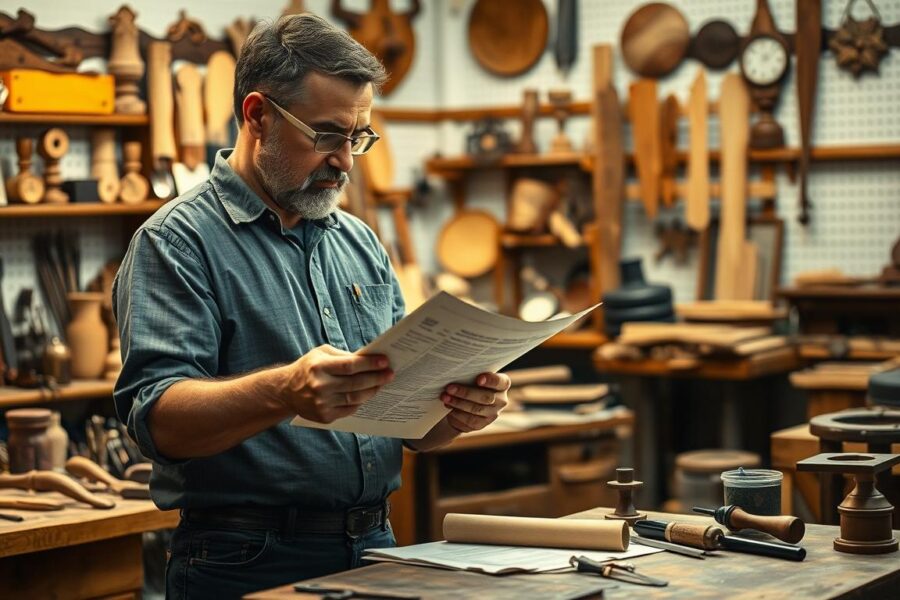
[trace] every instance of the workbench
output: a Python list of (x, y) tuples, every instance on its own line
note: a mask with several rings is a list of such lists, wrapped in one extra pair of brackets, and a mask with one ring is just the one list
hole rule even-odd
[[(672, 368), (668, 362), (651, 358), (637, 359), (608, 359), (595, 352), (593, 357), (594, 367), (600, 373), (611, 376), (619, 383), (622, 401), (635, 412), (636, 423), (634, 436), (636, 477), (644, 482), (644, 488), (636, 493), (646, 507), (659, 506), (665, 489), (664, 474), (671, 473), (674, 467), (674, 453), (665, 454), (660, 446), (671, 446), (674, 407), (670, 407), (671, 391), (665, 384), (673, 380), (694, 380), (717, 383), (715, 394), (710, 386), (704, 386), (703, 392), (708, 396), (715, 395), (721, 410), (720, 425), (712, 428), (721, 432), (718, 442), (722, 448), (752, 450), (765, 455), (768, 450), (769, 423), (759, 422), (770, 415), (764, 403), (774, 396), (772, 386), (774, 379), (799, 368), (802, 364), (793, 348), (784, 347), (741, 357), (700, 357), (699, 364), (689, 369)], [(746, 418), (742, 410), (753, 408), (753, 418)], [(704, 415), (703, 420), (707, 429), (714, 416)], [(746, 434), (749, 428), (756, 428), (752, 435)], [(752, 446), (751, 442), (758, 442), (759, 448)]]
[[(0, 598), (90, 598), (114, 596), (118, 598), (140, 598), (143, 583), (142, 532), (176, 527), (179, 520), (178, 511), (161, 511), (149, 500), (126, 500), (117, 498), (115, 507), (108, 510), (95, 509), (72, 500), (62, 511), (30, 511), (2, 509), (3, 513), (23, 515), (26, 521), (17, 523), (0, 519)], [(17, 490), (2, 490), (3, 496), (24, 495), (28, 493)], [(63, 495), (47, 492), (40, 496), (67, 501)]]
[[(831, 542), (838, 534), (837, 526), (807, 525), (806, 534), (801, 544), (807, 551), (807, 558), (801, 563), (765, 557), (721, 551), (702, 560), (664, 552), (633, 559), (637, 572), (669, 581), (667, 587), (646, 587), (604, 579), (595, 575), (573, 573), (506, 576), (501, 577), (390, 563), (377, 564), (308, 581), (331, 587), (354, 587), (419, 595), (422, 600), (511, 599), (560, 597), (580, 589), (586, 592), (598, 585), (606, 585), (602, 597), (607, 599), (634, 598), (714, 599), (729, 598), (788, 598), (792, 600), (830, 598), (896, 598), (900, 585), (900, 554), (854, 555), (835, 552)], [(314, 599), (320, 596), (295, 593), (291, 585), (249, 595), (247, 600)], [(711, 517), (662, 513), (651, 513), (649, 518), (715, 524)], [(598, 519), (611, 510), (606, 508), (598, 508), (568, 517)], [(538, 586), (543, 586), (542, 595), (535, 595)]]

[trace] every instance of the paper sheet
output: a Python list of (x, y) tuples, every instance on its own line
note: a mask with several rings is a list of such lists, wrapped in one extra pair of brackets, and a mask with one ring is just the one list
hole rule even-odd
[(296, 417), (292, 425), (419, 440), (449, 412), (439, 398), (444, 386), (452, 382), (472, 382), (479, 373), (496, 371), (592, 311), (597, 305), (568, 317), (539, 322), (529, 322), (488, 312), (442, 291), (429, 300), (359, 352), (386, 355), (395, 374), (394, 380), (382, 388), (353, 415), (325, 425)]
[(570, 568), (569, 562), (570, 556), (585, 556), (597, 561), (623, 560), (656, 553), (662, 550), (631, 543), (628, 550), (622, 552), (575, 549), (562, 549), (454, 543), (441, 541), (396, 548), (365, 550), (363, 558), (370, 561), (389, 561), (460, 570), (474, 571), (494, 575), (517, 573), (536, 573), (556, 571)]

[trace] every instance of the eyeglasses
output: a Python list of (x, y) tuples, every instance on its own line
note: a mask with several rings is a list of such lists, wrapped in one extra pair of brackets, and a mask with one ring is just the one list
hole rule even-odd
[(349, 141), (352, 155), (362, 155), (369, 151), (374, 144), (379, 140), (380, 136), (370, 129), (371, 133), (364, 133), (359, 135), (349, 136), (335, 132), (317, 132), (291, 114), (266, 95), (263, 95), (281, 115), (293, 126), (314, 142), (314, 149), (317, 153), (330, 154), (338, 151)]

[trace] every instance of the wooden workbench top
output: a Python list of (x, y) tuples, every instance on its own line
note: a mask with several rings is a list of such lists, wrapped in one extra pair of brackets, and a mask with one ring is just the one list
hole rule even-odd
[[(424, 600), (435, 600), (473, 598), (506, 598), (559, 597), (593, 584), (613, 586), (603, 591), (603, 598), (669, 598), (686, 599), (709, 598), (788, 598), (795, 599), (895, 597), (900, 585), (900, 553), (868, 556), (844, 554), (832, 550), (832, 541), (838, 532), (837, 526), (807, 525), (806, 535), (801, 544), (808, 550), (807, 558), (801, 563), (733, 552), (719, 552), (703, 560), (663, 552), (632, 560), (638, 572), (669, 581), (667, 588), (648, 587), (612, 581), (584, 574), (525, 575), (500, 577), (388, 563), (379, 564), (318, 579), (313, 581), (330, 587), (353, 586), (370, 589), (417, 594)], [(296, 594), (289, 585), (248, 596), (254, 600), (276, 600), (282, 598), (314, 598), (318, 596)], [(714, 523), (710, 517), (651, 513), (651, 518), (708, 523)], [(602, 518), (610, 509), (595, 509), (566, 518)], [(528, 593), (542, 585), (544, 595), (537, 596)]]
[(624, 359), (606, 359), (596, 352), (593, 356), (594, 365), (598, 372), (619, 375), (630, 375), (654, 377), (672, 377), (738, 381), (753, 379), (790, 372), (800, 368), (801, 364), (794, 348), (786, 347), (738, 358), (708, 357), (701, 357), (696, 368), (684, 369), (672, 368), (667, 361), (649, 358), (632, 360)]
[[(109, 510), (95, 509), (85, 504), (73, 501), (62, 510), (54, 511), (28, 511), (8, 509), (0, 509), (2, 513), (23, 515), (26, 521), (16, 523), (0, 519), (0, 558), (97, 541), (147, 531), (176, 527), (179, 520), (178, 511), (161, 511), (149, 500), (129, 500), (117, 498), (115, 507)], [(3, 496), (25, 495), (28, 493), (18, 490), (0, 490)], [(63, 495), (49, 492), (39, 495), (58, 500), (67, 500)]]

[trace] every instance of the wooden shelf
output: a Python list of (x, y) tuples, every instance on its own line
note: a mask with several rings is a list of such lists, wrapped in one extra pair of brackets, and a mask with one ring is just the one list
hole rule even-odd
[(597, 348), (607, 342), (608, 340), (605, 336), (597, 331), (591, 330), (583, 330), (570, 333), (562, 332), (550, 338), (541, 344), (541, 348), (581, 349), (587, 349), (592, 350)]
[(512, 248), (535, 247), (552, 247), (561, 246), (562, 242), (555, 236), (551, 234), (528, 234), (508, 233), (502, 233), (500, 240), (502, 247), (512, 249)]
[(0, 386), (0, 409), (23, 407), (33, 405), (41, 405), (54, 402), (61, 402), (111, 397), (116, 382), (109, 380), (76, 380), (71, 383), (54, 390), (46, 388), (30, 389), (7, 386)]
[(99, 216), (132, 215), (142, 215), (154, 213), (165, 202), (158, 200), (149, 200), (139, 204), (131, 204), (117, 203), (107, 204), (99, 202), (93, 203), (80, 203), (50, 204), (42, 203), (31, 205), (17, 204), (0, 207), (0, 218), (58, 217)]
[(494, 162), (477, 161), (470, 156), (463, 156), (448, 158), (433, 158), (426, 161), (426, 168), (429, 172), (438, 173), (484, 169), (507, 168), (578, 166), (583, 168), (587, 155), (580, 153), (568, 153), (564, 154), (509, 154)]
[(129, 115), (123, 114), (101, 115), (53, 114), (43, 114), (21, 113), (0, 112), (0, 123), (43, 124), (54, 126), (61, 125), (86, 125), (109, 126), (146, 126), (149, 122), (148, 115)]

